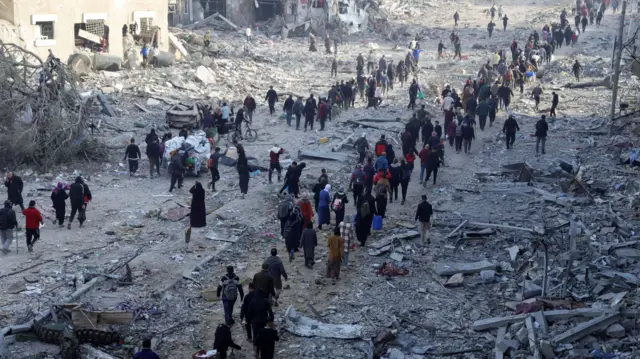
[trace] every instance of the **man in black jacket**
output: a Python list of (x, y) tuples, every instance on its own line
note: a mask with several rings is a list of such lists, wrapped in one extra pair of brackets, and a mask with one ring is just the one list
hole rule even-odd
[(1, 251), (6, 254), (10, 252), (10, 247), (12, 243), (13, 239), (13, 231), (18, 225), (15, 212), (12, 208), (11, 202), (7, 200), (4, 203), (4, 208), (0, 209), (0, 235), (2, 246)]
[(274, 328), (274, 324), (272, 319), (267, 322), (267, 326), (263, 328), (256, 334), (257, 338), (256, 346), (260, 359), (273, 359), (275, 350), (275, 342), (279, 340), (278, 332)]
[(421, 237), (422, 244), (424, 247), (425, 242), (429, 245), (430, 241), (428, 237), (431, 224), (430, 223), (430, 218), (433, 213), (432, 205), (427, 201), (427, 196), (422, 194), (422, 202), (418, 205), (415, 217), (415, 221), (416, 220), (420, 222), (419, 228)]
[(515, 141), (516, 133), (516, 132), (520, 130), (518, 124), (511, 114), (505, 122), (503, 127), (503, 131), (506, 135), (506, 141), (507, 149), (513, 148), (512, 147)]
[(248, 313), (249, 306), (257, 294), (253, 282), (248, 283), (249, 293), (245, 297), (242, 303), (240, 315), (240, 319), (245, 321), (245, 328), (247, 335), (248, 341), (252, 341), (252, 333), (251, 320), (247, 317)]
[(273, 86), (270, 86), (270, 88), (267, 92), (265, 99), (268, 103), (271, 116), (275, 111), (275, 104), (278, 100), (278, 97), (276, 92), (273, 88)]
[(317, 103), (312, 93), (309, 98), (306, 101), (303, 111), (305, 116), (304, 130), (306, 133), (307, 127), (308, 126), (310, 126), (310, 129), (313, 130), (313, 125), (316, 112), (317, 108)]
[(291, 93), (288, 98), (285, 101), (283, 105), (283, 111), (285, 112), (286, 116), (286, 120), (288, 125), (291, 126), (291, 124), (293, 116), (293, 107), (295, 102), (293, 99)]
[(129, 172), (130, 176), (134, 175), (138, 168), (138, 162), (141, 157), (141, 153), (139, 147), (135, 143), (135, 139), (131, 137), (130, 143), (127, 147), (125, 153), (124, 159), (128, 159), (129, 168)]
[(69, 197), (71, 206), (71, 213), (69, 218), (69, 222), (67, 226), (68, 229), (71, 229), (71, 224), (77, 212), (78, 214), (78, 220), (80, 224), (80, 227), (82, 227), (83, 223), (86, 219), (86, 205), (85, 196), (87, 200), (91, 200), (91, 193), (88, 187), (84, 182), (81, 177), (77, 176), (75, 181), (70, 187), (69, 193)]
[(262, 263), (262, 270), (254, 275), (253, 282), (255, 286), (257, 291), (265, 294), (265, 297), (270, 299), (276, 296), (275, 288), (275, 284), (273, 276), (269, 273), (269, 267), (267, 263)]
[[(271, 305), (267, 299), (267, 294), (259, 289), (256, 292), (256, 296), (252, 299), (250, 304), (248, 305), (247, 320), (251, 322), (252, 330), (254, 334), (257, 334), (263, 328), (264, 328), (269, 320), (273, 320), (274, 316)], [(254, 335), (254, 344), (257, 344), (257, 335)]]
[(284, 184), (279, 193), (282, 193), (288, 186), (288, 193), (294, 195), (297, 199), (299, 195), (299, 183), (301, 175), (302, 170), (306, 167), (306, 163), (302, 162), (298, 164), (294, 161), (288, 168), (284, 180)]
[(227, 359), (227, 352), (229, 348), (241, 350), (241, 347), (234, 342), (231, 333), (230, 327), (226, 324), (220, 324), (217, 328), (215, 334), (213, 348), (217, 350), (220, 355), (219, 356), (220, 359)]
[(266, 259), (264, 263), (268, 266), (268, 270), (274, 279), (275, 295), (273, 299), (274, 306), (279, 306), (277, 301), (282, 290), (282, 277), (286, 281), (288, 280), (288, 276), (284, 267), (282, 260), (278, 257), (278, 253), (276, 248), (271, 248), (271, 256)]
[(171, 169), (171, 182), (169, 192), (172, 192), (177, 182), (178, 189), (182, 188), (183, 177), (185, 168), (183, 163), (182, 158), (179, 153), (175, 153), (172, 158), (170, 163)]
[(550, 116), (556, 117), (556, 109), (559, 103), (559, 95), (554, 92), (552, 92), (553, 97), (552, 100), (552, 106), (550, 110)]
[(146, 153), (148, 157), (149, 164), (150, 178), (153, 178), (154, 166), (156, 170), (159, 177), (160, 173), (159, 163), (160, 153), (160, 148), (157, 137), (147, 144)]
[(548, 124), (546, 121), (546, 116), (542, 115), (540, 120), (536, 124), (535, 129), (536, 127), (535, 137), (536, 135), (536, 154), (540, 153), (539, 152), (539, 148), (540, 142), (542, 145), (542, 154), (546, 154), (545, 149), (546, 140), (548, 129)]
[(23, 183), (22, 179), (18, 176), (13, 174), (13, 172), (8, 172), (5, 182), (5, 187), (7, 187), (8, 199), (12, 206), (20, 206), (21, 210), (24, 210), (22, 194), (23, 188)]

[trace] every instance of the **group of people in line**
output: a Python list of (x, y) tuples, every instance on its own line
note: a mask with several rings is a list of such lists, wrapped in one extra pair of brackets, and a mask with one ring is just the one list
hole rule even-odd
[[(33, 246), (40, 238), (40, 228), (45, 225), (42, 213), (37, 209), (35, 200), (29, 201), (28, 208), (24, 208), (22, 194), (24, 187), (23, 180), (17, 175), (12, 172), (8, 172), (4, 184), (7, 189), (8, 197), (0, 211), (0, 236), (2, 243), (0, 250), (5, 254), (10, 253), (10, 248), (14, 238), (14, 231), (20, 230), (16, 214), (12, 207), (19, 206), (25, 218), (25, 233), (28, 252), (33, 252)], [(71, 206), (71, 212), (67, 226), (69, 230), (76, 214), (81, 228), (86, 219), (86, 209), (88, 202), (92, 200), (92, 196), (88, 186), (79, 175), (73, 184), (66, 186), (60, 181), (51, 193), (52, 206), (55, 212), (53, 223), (63, 227), (66, 214), (66, 201), (68, 198)]]

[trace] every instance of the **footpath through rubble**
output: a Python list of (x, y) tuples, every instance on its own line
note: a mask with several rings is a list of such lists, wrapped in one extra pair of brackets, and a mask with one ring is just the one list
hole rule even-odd
[[(187, 55), (170, 66), (84, 74), (77, 82), (78, 95), (86, 99), (87, 130), (109, 150), (108, 160), (70, 163), (41, 172), (26, 166), (12, 169), (25, 183), (23, 198), (35, 199), (46, 220), (33, 254), (27, 253), (21, 233), (15, 250), (1, 258), (0, 275), (4, 289), (0, 304), (0, 355), (16, 359), (44, 353), (41, 357), (67, 357), (67, 351), (77, 350), (82, 358), (132, 357), (142, 338), (153, 337), (152, 347), (164, 358), (187, 358), (200, 349), (211, 349), (215, 328), (225, 319), (215, 290), (228, 265), (233, 265), (245, 288), (273, 247), (286, 257), (276, 213), (282, 183), (268, 183), (268, 152), (275, 145), (285, 149), (281, 162), (284, 168), (294, 161), (306, 163), (301, 180), (302, 193), (309, 193), (324, 168), (334, 189), (347, 185), (357, 158), (351, 143), (364, 132), (371, 145), (384, 133), (400, 154), (400, 133), (413, 112), (406, 109), (409, 88), (396, 85), (376, 111), (358, 99), (355, 108), (340, 112), (323, 131), (299, 131), (287, 126), (279, 111), (271, 116), (262, 98), (271, 84), (279, 94), (278, 111), (287, 96), (325, 95), (331, 84), (354, 77), (356, 56), (370, 52), (398, 61), (405, 58), (409, 41), (417, 35), (423, 49), (419, 79), (426, 98), (420, 101), (440, 123), (444, 123), (438, 96), (445, 82), (460, 90), (494, 51), (507, 47), (515, 37), (524, 43), (531, 32), (559, 19), (560, 10), (574, 5), (545, 0), (535, 3), (517, 1), (503, 6), (511, 21), (506, 32), (496, 31), (490, 40), (485, 29), (491, 2), (414, 1), (383, 3), (374, 15), (387, 21), (389, 36), (366, 32), (350, 35), (338, 46), (338, 77), (329, 78), (333, 55), (308, 51), (307, 38), (266, 37), (258, 30), (249, 44), (242, 33), (214, 29), (208, 50), (199, 43), (207, 28), (171, 29)], [(535, 111), (529, 85), (514, 98), (511, 110), (521, 127), (513, 149), (507, 151), (502, 126), (507, 114), (502, 110), (493, 126), (477, 132), (470, 154), (457, 154), (447, 143), (437, 186), (419, 184), (419, 166), (413, 171), (406, 204), (389, 203), (383, 229), (373, 232), (366, 247), (353, 250), (337, 284), (325, 278), (328, 230), (318, 231), (315, 269), (305, 268), (301, 254), (285, 266), (289, 275), (274, 315), (282, 338), (275, 348), (278, 358), (423, 358), (438, 357), (633, 358), (639, 353), (640, 245), (636, 234), (640, 221), (640, 193), (637, 114), (619, 119), (609, 137), (610, 88), (602, 87), (569, 88), (571, 65), (576, 58), (584, 65), (584, 82), (597, 82), (609, 75), (613, 38), (620, 17), (608, 11), (600, 27), (589, 26), (576, 46), (559, 49), (539, 80), (543, 89), (541, 111)], [(191, 243), (185, 244), (191, 197), (189, 190), (196, 181), (209, 182), (209, 173), (186, 179), (184, 187), (169, 194), (169, 176), (149, 177), (145, 160), (136, 176), (129, 176), (123, 154), (132, 137), (145, 153), (145, 136), (153, 127), (160, 136), (171, 129), (166, 125), (166, 111), (197, 111), (199, 104), (231, 103), (236, 109), (248, 93), (259, 103), (252, 125), (259, 135), (255, 141), (242, 143), (249, 157), (254, 157), (248, 195), (241, 200), (233, 154), (221, 165), (217, 192), (206, 192), (207, 227), (191, 231)], [(51, 226), (50, 191), (58, 182), (72, 183), (76, 176), (83, 176), (93, 193), (84, 228)], [(552, 90), (561, 95), (557, 118), (550, 118), (546, 155), (535, 156), (535, 122), (550, 108)], [(421, 195), (426, 193), (435, 210), (429, 244), (421, 246), (414, 216)], [(457, 30), (463, 42), (463, 60), (437, 59), (437, 43), (442, 39), (447, 45), (456, 9), (462, 17)], [(639, 81), (625, 70), (621, 78), (621, 102), (632, 102), (638, 95)], [(244, 350), (235, 352), (236, 359), (254, 357), (241, 325), (234, 325), (231, 333)], [(356, 206), (348, 202), (345, 218), (353, 218)], [(215, 145), (223, 148), (231, 144), (225, 134)]]

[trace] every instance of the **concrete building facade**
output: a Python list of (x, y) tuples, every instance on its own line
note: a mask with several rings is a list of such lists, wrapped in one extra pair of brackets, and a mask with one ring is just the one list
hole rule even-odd
[[(168, 49), (168, 18), (169, 0), (109, 0), (87, 1), (61, 0), (0, 0), (0, 20), (5, 20), (13, 25), (24, 47), (45, 59), (51, 49), (55, 56), (65, 60), (80, 47), (87, 49), (99, 47), (106, 48), (108, 53), (120, 57), (124, 55), (122, 30), (123, 25), (137, 23), (137, 35), (158, 27), (158, 45), (161, 50)], [(101, 38), (100, 45), (81, 36), (86, 33), (81, 31), (89, 32), (88, 37), (97, 39), (95, 35)], [(8, 42), (15, 39), (0, 39)]]

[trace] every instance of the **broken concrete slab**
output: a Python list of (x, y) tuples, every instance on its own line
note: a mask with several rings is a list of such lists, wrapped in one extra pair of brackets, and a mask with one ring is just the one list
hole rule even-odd
[(96, 96), (102, 107), (102, 112), (111, 117), (115, 117), (116, 115), (115, 111), (113, 109), (109, 103), (108, 100), (104, 94), (97, 94), (97, 96)]
[(466, 263), (444, 262), (438, 262), (434, 263), (434, 268), (435, 272), (439, 275), (444, 276), (454, 275), (459, 273), (466, 274), (470, 274), (477, 273), (483, 270), (492, 270), (496, 268), (496, 265), (486, 260), (481, 261)]
[[(582, 316), (592, 318), (617, 312), (602, 308), (580, 308), (578, 309), (564, 309), (545, 311), (543, 313), (545, 317), (548, 321), (554, 321), (566, 319), (578, 316)], [(497, 317), (488, 318), (475, 321), (472, 325), (473, 330), (478, 331), (501, 327), (501, 326), (523, 321), (529, 314), (517, 314), (517, 315)], [(635, 318), (640, 317), (640, 311), (627, 309), (620, 312), (623, 317)]]
[(542, 359), (537, 343), (537, 337), (535, 329), (533, 322), (533, 316), (528, 316), (525, 320), (525, 326), (527, 331), (527, 335), (529, 346), (529, 350), (534, 352), (533, 357), (536, 359)]
[(625, 329), (622, 325), (618, 323), (614, 323), (607, 328), (606, 331), (607, 336), (615, 338), (620, 338), (624, 337), (626, 333)]
[(541, 340), (539, 345), (541, 353), (546, 359), (553, 359), (555, 358), (555, 354), (553, 348), (549, 340)]
[(180, 53), (184, 58), (188, 58), (188, 53), (184, 46), (183, 46), (175, 35), (169, 32), (168, 37), (170, 42)]
[(392, 252), (390, 256), (390, 259), (394, 260), (398, 262), (401, 262), (403, 260), (404, 256), (403, 254), (396, 252)]
[(317, 337), (341, 339), (362, 339), (362, 326), (358, 325), (342, 324), (329, 324), (321, 322), (299, 314), (291, 305), (285, 313), (285, 326), (286, 330), (293, 334), (304, 337)]
[(381, 239), (375, 242), (368, 244), (369, 249), (368, 254), (372, 256), (377, 256), (387, 252), (392, 248), (394, 241), (407, 239), (416, 238), (420, 235), (418, 231), (409, 231), (401, 233), (392, 235)]
[(520, 250), (519, 246), (515, 245), (507, 249), (509, 253), (511, 261), (515, 261), (516, 260)]
[(549, 332), (549, 327), (546, 319), (543, 313), (543, 312), (540, 311), (532, 313), (535, 320), (538, 324), (538, 326), (543, 333), (546, 334)]
[(595, 318), (583, 323), (579, 324), (567, 331), (555, 336), (552, 341), (555, 343), (570, 343), (590, 334), (603, 329), (620, 320), (621, 315), (618, 311), (614, 313), (606, 314)]
[(523, 299), (528, 299), (542, 294), (542, 288), (531, 281), (526, 279), (523, 283)]
[(298, 158), (301, 159), (307, 158), (308, 159), (328, 160), (337, 161), (341, 161), (339, 162), (347, 161), (350, 156), (344, 153), (336, 152), (330, 152), (308, 151), (298, 151)]
[(216, 78), (215, 74), (212, 70), (207, 67), (203, 66), (199, 66), (196, 70), (196, 79), (206, 85), (213, 84), (217, 83), (216, 82)]
[(448, 279), (444, 286), (449, 288), (461, 286), (464, 282), (464, 275), (461, 273), (457, 273)]
[(616, 249), (614, 252), (616, 256), (620, 257), (631, 258), (640, 258), (640, 250), (632, 248), (619, 248), (621, 249)]
[(212, 232), (208, 232), (205, 236), (206, 239), (217, 241), (227, 242), (231, 243), (235, 243), (239, 240), (238, 236), (227, 237), (219, 236), (216, 232), (210, 231)]
[(190, 212), (190, 208), (186, 207), (176, 207), (160, 214), (160, 218), (162, 218), (166, 220), (174, 221), (179, 221), (189, 216)]

